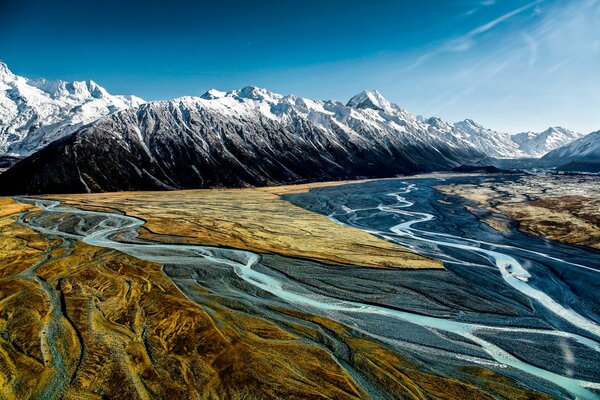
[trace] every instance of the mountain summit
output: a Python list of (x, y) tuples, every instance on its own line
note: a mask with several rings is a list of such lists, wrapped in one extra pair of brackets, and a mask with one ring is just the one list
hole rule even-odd
[(80, 127), (112, 112), (140, 105), (145, 101), (135, 96), (115, 96), (110, 94), (102, 87), (91, 80), (68, 82), (60, 80), (30, 79), (14, 74), (4, 62), (0, 62), (0, 156), (7, 155), (26, 156), (54, 141), (76, 131)]
[(6, 63), (0, 60), (0, 82), (3, 82), (8, 79), (14, 77), (14, 74), (11, 72)]
[(563, 162), (561, 163), (572, 162), (588, 162), (600, 165), (600, 130), (581, 137), (574, 141), (564, 146), (558, 148), (546, 154), (541, 160), (546, 161)]
[(252, 186), (371, 177), (388, 177), (425, 171), (450, 169), (463, 163), (478, 160), (486, 156), (453, 133), (450, 124), (431, 125), (369, 92), (364, 92), (363, 100), (356, 98), (352, 108), (333, 101), (316, 101), (291, 95), (281, 95), (254, 86), (226, 92), (211, 90), (200, 97), (187, 97), (166, 101), (157, 101), (113, 113), (77, 130), (73, 135), (53, 143), (17, 164), (0, 176), (0, 193), (31, 193), (142, 190)]
[(347, 104), (347, 106), (357, 109), (372, 109), (385, 112), (390, 113), (394, 111), (392, 104), (383, 97), (378, 91), (374, 90), (365, 90), (351, 98)]
[(541, 157), (553, 150), (566, 145), (583, 136), (582, 134), (574, 132), (568, 129), (560, 127), (551, 127), (542, 132), (524, 132), (513, 135), (512, 140), (518, 144), (520, 150), (532, 157)]

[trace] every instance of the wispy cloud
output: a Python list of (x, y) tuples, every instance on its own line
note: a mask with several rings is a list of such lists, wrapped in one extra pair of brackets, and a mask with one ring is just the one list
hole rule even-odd
[[(536, 1), (517, 8), (471, 30), (453, 41), (443, 43), (420, 59), (421, 64), (430, 60), (423, 72), (414, 71), (417, 76), (429, 73), (442, 63), (444, 73), (434, 82), (440, 89), (441, 95), (433, 95), (421, 104), (419, 112), (426, 115), (458, 115), (461, 119), (469, 108), (474, 109), (473, 119), (493, 121), (490, 125), (497, 129), (511, 131), (530, 129), (541, 129), (550, 125), (562, 125), (584, 132), (598, 129), (600, 120), (593, 107), (600, 99), (597, 89), (600, 79), (597, 70), (600, 60), (600, 0), (575, 0), (564, 2), (547, 0), (543, 3)], [(518, 24), (511, 24), (510, 29), (497, 29), (488, 37), (490, 46), (480, 46), (459, 57), (449, 57), (450, 52), (468, 49), (468, 43), (476, 44), (480, 37), (510, 19), (529, 10), (528, 17)], [(489, 109), (485, 104), (494, 104)]]
[(497, 25), (537, 5), (541, 3), (544, 0), (537, 0), (504, 14), (497, 18), (470, 31), (466, 36), (475, 36), (488, 31), (493, 28)]
[[(543, 0), (536, 0), (504, 14), (490, 21), (475, 28), (463, 35), (453, 39), (448, 40), (432, 50), (421, 55), (410, 65), (404, 70), (405, 72), (415, 69), (431, 58), (446, 52), (461, 52), (470, 50), (474, 44), (477, 37), (489, 31), (498, 25), (534, 7), (543, 2)], [(493, 5), (488, 1), (483, 1), (481, 5)]]
[(539, 45), (537, 41), (534, 37), (529, 34), (525, 32), (521, 34), (527, 45), (529, 50), (529, 62), (528, 62), (530, 66), (534, 66), (537, 63), (539, 51)]
[[(439, 115), (446, 109), (453, 105), (463, 101), (464, 98), (470, 95), (478, 89), (484, 83), (491, 80), (496, 76), (508, 68), (515, 60), (510, 58), (499, 62), (491, 60), (487, 60), (483, 61), (467, 71), (467, 75), (470, 75), (469, 83), (459, 88), (454, 88), (436, 97), (424, 105), (427, 116), (435, 115)], [(458, 75), (463, 75), (465, 71), (460, 71)], [(474, 71), (479, 71), (475, 76)]]
[(549, 67), (546, 71), (547, 74), (553, 74), (558, 71), (565, 66), (571, 62), (571, 59), (566, 59), (556, 63)]

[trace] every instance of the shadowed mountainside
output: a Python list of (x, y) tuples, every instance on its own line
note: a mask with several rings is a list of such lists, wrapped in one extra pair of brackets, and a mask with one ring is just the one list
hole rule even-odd
[(107, 191), (259, 186), (290, 183), (392, 176), (427, 171), (446, 170), (483, 155), (468, 142), (455, 135), (451, 125), (425, 123), (396, 106), (390, 105), (388, 111), (372, 108), (362, 103), (353, 107), (334, 102), (313, 102), (306, 99), (277, 95), (259, 88), (248, 87), (220, 98), (208, 93), (202, 98), (189, 97), (167, 101), (154, 102), (112, 114), (80, 129), (72, 135), (57, 141), (22, 161), (0, 176), (0, 192), (5, 194), (75, 193)]

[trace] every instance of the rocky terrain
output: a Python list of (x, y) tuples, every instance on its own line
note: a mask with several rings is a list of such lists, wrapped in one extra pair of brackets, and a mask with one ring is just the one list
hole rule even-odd
[(566, 171), (572, 171), (591, 172), (596, 173), (600, 172), (600, 130), (589, 134), (576, 140), (569, 144), (554, 150), (548, 153), (540, 159), (540, 162), (552, 165), (559, 165), (559, 170)]
[[(70, 82), (57, 80), (31, 79), (14, 74), (5, 63), (0, 63), (0, 168), (6, 169), (24, 157), (23, 161), (0, 177), (0, 193), (7, 194), (74, 193), (131, 190), (165, 190), (195, 188), (258, 186), (332, 180), (391, 177), (396, 175), (452, 169), (461, 165), (482, 165), (509, 159), (541, 156), (582, 136), (562, 127), (552, 127), (543, 132), (525, 132), (513, 135), (488, 129), (469, 119), (454, 124), (439, 119), (418, 117), (389, 102), (377, 90), (363, 91), (344, 104), (336, 101), (317, 101), (292, 95), (285, 96), (252, 86), (227, 92), (211, 89), (200, 97), (188, 97), (147, 103), (134, 96), (114, 96), (92, 81)], [(568, 160), (578, 161), (574, 154)]]
[(479, 206), (485, 207), (492, 212), (492, 216), (486, 222), (500, 230), (510, 222), (501, 217), (504, 215), (518, 222), (520, 230), (531, 234), (540, 235), (554, 240), (600, 248), (600, 182), (596, 176), (547, 175), (545, 176), (524, 176), (514, 181), (494, 182), (487, 182), (480, 185), (460, 185), (438, 186), (439, 191), (472, 200)]
[(153, 102), (109, 115), (50, 145), (19, 163), (0, 176), (0, 189), (4, 194), (101, 192), (105, 191), (257, 186), (302, 182), (395, 176), (401, 174), (448, 169), (485, 156), (480, 151), (442, 126), (423, 122), (397, 106), (386, 103), (375, 106), (358, 98), (369, 97), (369, 92), (360, 94), (346, 106), (336, 102), (315, 102), (293, 96), (282, 96), (259, 88), (250, 87), (228, 93), (209, 91), (201, 98), (188, 97), (167, 101)]
[[(489, 399), (497, 397), (521, 399), (545, 399), (549, 397), (520, 386), (513, 380), (479, 366), (464, 368), (458, 378), (442, 375), (427, 364), (405, 356), (343, 324), (286, 306), (266, 307), (260, 303), (272, 298), (266, 293), (250, 291), (221, 270), (214, 281), (218, 286), (202, 285), (219, 263), (186, 278), (186, 269), (168, 270), (164, 265), (140, 260), (119, 251), (87, 245), (71, 236), (43, 235), (27, 226), (44, 220), (76, 235), (92, 227), (67, 214), (42, 214), (33, 206), (2, 198), (0, 202), (0, 261), (3, 265), (0, 282), (0, 393), (3, 398), (191, 398), (237, 399), (257, 398), (340, 399), (377, 398), (383, 393), (391, 397)], [(278, 220), (290, 219), (290, 234), (309, 227), (302, 240), (322, 242), (326, 232), (340, 247), (322, 247), (317, 256), (299, 238), (286, 250), (274, 250), (324, 261), (330, 249), (333, 264), (355, 257), (369, 258), (364, 246), (378, 246), (391, 257), (394, 246), (363, 235), (349, 228), (342, 232), (326, 227), (334, 224), (325, 218), (294, 228), (294, 218), (302, 214), (282, 215), (277, 213), (286, 208), (262, 191), (249, 204), (240, 207), (240, 215), (255, 217), (240, 220), (250, 228), (271, 217), (280, 234), (285, 230)], [(167, 236), (147, 231), (142, 234), (155, 240), (173, 241), (175, 236), (197, 242), (211, 241), (212, 225), (219, 240), (225, 237), (225, 229), (219, 230), (219, 214), (225, 222), (240, 202), (240, 196), (217, 192), (213, 195), (222, 203), (221, 209), (207, 210), (182, 208), (168, 192), (153, 194), (154, 204), (146, 204), (149, 213), (161, 209), (150, 226), (168, 232)], [(90, 209), (134, 209), (149, 201), (142, 194), (133, 194), (128, 198), (117, 194), (110, 203), (107, 196), (95, 203), (94, 198), (71, 199)], [(239, 227), (228, 244), (249, 238), (249, 247), (256, 247), (252, 236)], [(254, 201), (273, 201), (273, 208), (252, 212)], [(188, 200), (210, 197), (207, 192), (188, 192), (181, 195)], [(400, 247), (392, 257), (416, 260)], [(87, 223), (98, 224), (97, 218), (87, 214)], [(212, 217), (213, 225), (201, 218), (204, 212)], [(233, 290), (233, 295), (223, 296), (221, 290)], [(348, 256), (353, 248), (360, 248), (359, 254)], [(265, 262), (277, 262), (276, 258), (265, 256)]]

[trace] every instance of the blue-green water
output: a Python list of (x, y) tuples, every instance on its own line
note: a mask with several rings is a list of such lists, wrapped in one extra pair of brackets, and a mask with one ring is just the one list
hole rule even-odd
[[(44, 211), (22, 216), (21, 222), (47, 235), (120, 251), (142, 259), (163, 264), (165, 272), (186, 296), (201, 302), (201, 294), (193, 288), (199, 285), (224, 298), (234, 299), (250, 312), (280, 324), (288, 323), (291, 317), (273, 310), (284, 307), (322, 316), (343, 323), (357, 334), (366, 335), (406, 357), (429, 366), (437, 373), (468, 379), (460, 368), (476, 364), (507, 375), (524, 385), (560, 397), (596, 399), (600, 388), (600, 355), (598, 321), (599, 273), (596, 269), (599, 253), (593, 250), (551, 242), (517, 232), (499, 233), (481, 222), (457, 200), (439, 202), (445, 197), (430, 186), (444, 183), (436, 180), (397, 180), (315, 189), (307, 193), (285, 196), (288, 200), (304, 208), (327, 215), (335, 222), (358, 228), (444, 262), (446, 270), (416, 271), (392, 269), (385, 270), (351, 266), (331, 266), (273, 255), (263, 255), (241, 250), (148, 242), (137, 240), (137, 231), (145, 222), (128, 216), (62, 207), (58, 201), (20, 199), (36, 203)], [(314, 345), (325, 346), (343, 363), (349, 360), (340, 342), (333, 336)], [(366, 388), (377, 398), (380, 388)], [(455, 183), (483, 178), (460, 178)]]

